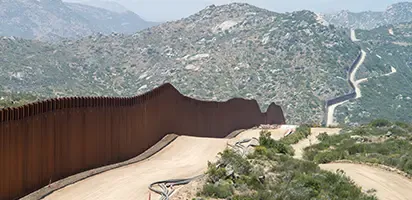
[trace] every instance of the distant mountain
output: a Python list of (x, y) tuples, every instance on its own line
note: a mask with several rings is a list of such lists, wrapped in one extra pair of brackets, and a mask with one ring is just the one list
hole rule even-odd
[(341, 11), (337, 13), (325, 14), (322, 15), (323, 19), (332, 24), (348, 28), (359, 29), (364, 29), (368, 30), (376, 28), (380, 26), (392, 24), (396, 24), (406, 22), (412, 22), (412, 2), (403, 2), (389, 6), (385, 11), (381, 12), (374, 12), (368, 11), (356, 13), (351, 12), (347, 11)]
[(64, 0), (64, 2), (71, 3), (77, 3), (91, 6), (108, 10), (113, 12), (120, 13), (125, 13), (131, 11), (129, 10), (120, 4), (116, 2), (112, 1), (104, 0)]
[(347, 31), (330, 26), (324, 26), (314, 12), (302, 11), (283, 14), (273, 12), (246, 4), (235, 3), (221, 6), (211, 6), (187, 18), (172, 22), (168, 22), (139, 32), (133, 35), (113, 34), (109, 36), (96, 34), (76, 41), (65, 41), (53, 44), (36, 41), (8, 38), (0, 39), (0, 46), (3, 51), (0, 55), (0, 83), (6, 91), (13, 92), (30, 93), (37, 97), (49, 97), (79, 95), (89, 95), (130, 96), (145, 92), (165, 82), (169, 82), (176, 86), (184, 95), (207, 100), (225, 100), (236, 97), (257, 99), (264, 110), (271, 101), (283, 107), (289, 123), (321, 122), (324, 114), (324, 100), (344, 94), (351, 90), (346, 78), (348, 69), (360, 53), (358, 46), (350, 41)]
[(20, 37), (28, 39), (34, 39), (50, 41), (65, 38), (76, 38), (98, 33), (108, 34), (114, 32), (130, 34), (155, 25), (154, 23), (144, 21), (139, 16), (132, 12), (128, 11), (120, 13), (107, 10), (100, 8), (74, 3), (65, 3), (60, 0), (2, 0), (0, 3), (0, 36), (11, 36)]

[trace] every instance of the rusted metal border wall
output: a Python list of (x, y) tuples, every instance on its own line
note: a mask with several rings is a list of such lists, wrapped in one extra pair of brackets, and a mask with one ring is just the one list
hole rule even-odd
[(196, 100), (183, 96), (171, 84), (165, 84), (143, 95), (129, 98), (89, 97), (79, 97), (54, 99), (27, 105), (17, 108), (11, 108), (0, 110), (0, 199), (16, 199), (32, 192), (54, 181), (91, 169), (127, 160), (138, 155), (153, 145), (168, 133), (176, 133), (204, 137), (224, 137), (232, 131), (239, 129), (248, 128), (264, 123), (277, 124), (283, 124), (285, 120), (281, 108), (273, 104), (269, 108), (267, 113), (261, 113), (256, 100), (233, 99), (226, 102), (209, 102)]

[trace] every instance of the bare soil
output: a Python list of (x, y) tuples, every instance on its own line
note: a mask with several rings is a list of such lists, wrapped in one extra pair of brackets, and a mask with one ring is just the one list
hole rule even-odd
[[(177, 137), (174, 141), (151, 157), (142, 161), (105, 172), (77, 182), (54, 192), (44, 198), (47, 199), (56, 200), (83, 199), (81, 200), (94, 199), (108, 200), (111, 199), (148, 199), (150, 194), (152, 199), (158, 199), (157, 195), (149, 192), (148, 187), (153, 182), (170, 179), (190, 178), (204, 173), (207, 167), (207, 162), (217, 160), (217, 154), (225, 149), (228, 144), (233, 144), (237, 141), (242, 139), (254, 137), (259, 137), (260, 128), (241, 132), (234, 138), (230, 139), (226, 138), (224, 139), (202, 138), (183, 136)], [(272, 131), (274, 138), (279, 138), (283, 136), (285, 130), (277, 129)]]

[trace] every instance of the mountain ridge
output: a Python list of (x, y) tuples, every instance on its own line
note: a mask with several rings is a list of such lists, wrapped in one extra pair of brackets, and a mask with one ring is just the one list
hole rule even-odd
[(0, 2), (0, 17), (2, 20), (0, 23), (0, 36), (7, 36), (21, 37), (27, 39), (35, 39), (47, 41), (55, 41), (64, 38), (69, 38), (74, 39), (100, 32), (109, 34), (115, 31), (118, 32), (130, 34), (157, 24), (142, 20), (139, 16), (132, 12), (121, 13), (117, 13), (100, 8), (93, 7), (81, 4), (65, 3), (60, 0), (8, 0)]
[(347, 28), (356, 29), (363, 29), (370, 30), (382, 26), (392, 24), (396, 24), (404, 22), (408, 22), (412, 21), (412, 2), (399, 2), (401, 3), (396, 3), (389, 6), (387, 8), (385, 11), (371, 11), (355, 12), (351, 12), (347, 10), (343, 10), (336, 13), (331, 13), (321, 14), (324, 19), (330, 23)]
[(127, 96), (145, 92), (165, 82), (170, 82), (184, 94), (198, 99), (225, 100), (235, 97), (257, 99), (263, 111), (267, 106), (266, 102), (273, 102), (282, 106), (291, 122), (320, 122), (323, 118), (323, 101), (347, 93), (350, 89), (346, 79), (346, 72), (358, 54), (358, 47), (350, 41), (347, 31), (330, 26), (325, 26), (318, 22), (316, 13), (308, 11), (299, 11), (291, 13), (277, 13), (246, 4), (234, 3), (221, 6), (210, 6), (199, 12), (181, 20), (166, 23), (140, 31), (132, 35), (116, 34), (106, 35), (96, 34), (77, 40), (67, 40), (54, 44), (50, 44), (18, 39), (2, 39), (0, 43), (5, 50), (0, 60), (9, 62), (8, 66), (0, 65), (4, 76), (0, 80), (5, 90), (13, 91), (30, 92), (46, 98), (60, 96), (99, 96), (103, 95), (116, 96)]

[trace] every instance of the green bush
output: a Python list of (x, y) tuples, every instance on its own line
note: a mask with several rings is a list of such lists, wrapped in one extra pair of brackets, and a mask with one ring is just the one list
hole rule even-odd
[[(412, 174), (412, 146), (410, 139), (409, 124), (401, 123), (399, 122), (393, 123), (386, 120), (375, 120), (367, 126), (356, 127), (348, 129), (344, 134), (329, 136), (323, 135), (319, 136), (321, 142), (305, 149), (303, 155), (304, 159), (310, 160), (319, 163), (327, 163), (332, 161), (345, 159), (357, 161), (382, 164), (385, 165), (395, 167), (409, 174)], [(385, 138), (385, 140), (378, 142), (357, 142), (357, 140), (350, 137), (353, 136), (360, 136), (366, 138)], [(386, 133), (389, 131), (393, 133), (391, 137), (387, 138)]]
[(329, 137), (329, 136), (326, 132), (324, 133), (320, 133), (317, 137), (318, 140), (320, 141), (324, 141), (328, 139)]
[(206, 173), (208, 175), (209, 181), (210, 182), (214, 183), (218, 181), (226, 176), (226, 172), (225, 168), (220, 168), (216, 167), (216, 165), (212, 163), (208, 162), (208, 169)]
[(311, 161), (313, 161), (315, 157), (318, 153), (318, 151), (310, 147), (308, 149), (307, 147), (304, 151), (303, 155), (303, 159)]
[(266, 156), (268, 155), (268, 151), (266, 147), (264, 146), (257, 146), (256, 148), (255, 146), (255, 151), (254, 153), (258, 155)]
[(276, 152), (274, 153), (279, 153), (289, 155), (294, 155), (294, 151), (292, 147), (290, 145), (283, 143), (285, 142), (273, 140), (271, 137), (271, 133), (269, 132), (262, 131), (260, 134), (259, 141), (260, 145), (268, 149), (269, 150), (273, 150)]
[(301, 140), (308, 137), (311, 133), (311, 129), (310, 126), (306, 125), (302, 125), (298, 127), (294, 133), (287, 136), (281, 139), (280, 141), (284, 143), (289, 145), (291, 144), (295, 144), (299, 142)]
[[(376, 198), (362, 193), (361, 189), (356, 186), (342, 173), (337, 174), (321, 170), (316, 163), (294, 159), (287, 155), (281, 154), (275, 154), (275, 148), (268, 148), (265, 146), (259, 146), (255, 152), (256, 156), (251, 160), (236, 156), (233, 151), (225, 150), (220, 158), (219, 163), (227, 163), (231, 165), (235, 162), (243, 163), (248, 162), (251, 168), (246, 174), (239, 173), (240, 168), (236, 168), (234, 173), (240, 176), (227, 177), (222, 176), (223, 172), (221, 172), (213, 165), (209, 165), (209, 174), (214, 174), (222, 179), (213, 183), (208, 182), (204, 187), (200, 194), (206, 197), (237, 200), (279, 200), (290, 199), (295, 200), (318, 199), (342, 199), (373, 200)], [(267, 138), (261, 138), (267, 140), (265, 144), (275, 146), (277, 145)], [(264, 170), (270, 167), (269, 171)], [(271, 159), (268, 159), (270, 155)]]
[(389, 120), (383, 119), (376, 119), (372, 121), (368, 124), (372, 127), (387, 127), (392, 125), (392, 124)]
[(234, 189), (230, 183), (223, 181), (222, 181), (215, 184), (207, 183), (203, 188), (202, 194), (209, 197), (222, 198), (227, 198), (233, 195)]
[(233, 167), (233, 170), (240, 174), (249, 174), (250, 171), (252, 166), (251, 165), (249, 162), (240, 155), (234, 152), (233, 150), (229, 149), (225, 149), (223, 152), (219, 153), (220, 157), (221, 157), (220, 161), (224, 166), (229, 165)]
[(317, 163), (328, 163), (337, 160), (345, 159), (346, 157), (344, 152), (338, 151), (325, 151), (327, 152), (323, 152), (319, 153), (315, 156), (313, 161)]

